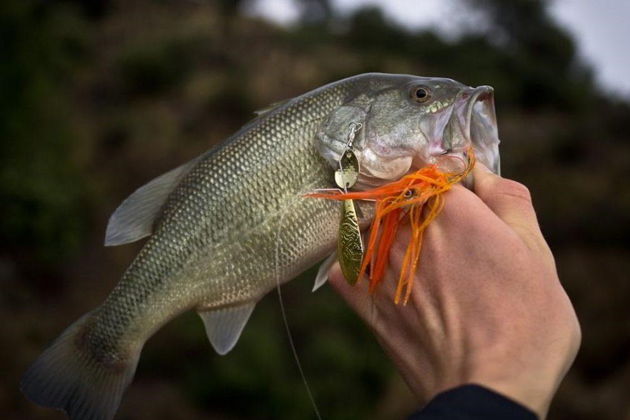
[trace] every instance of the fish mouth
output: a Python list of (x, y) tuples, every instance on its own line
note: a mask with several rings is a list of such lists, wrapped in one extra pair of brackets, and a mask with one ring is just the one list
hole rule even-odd
[(482, 163), (495, 173), (500, 174), (500, 163), (498, 147), (499, 143), (497, 124), (494, 101), (494, 89), (488, 85), (474, 88), (468, 88), (462, 91), (456, 98), (453, 110), (442, 134), (442, 140), (439, 152), (433, 156), (436, 163), (446, 171), (457, 172), (464, 169), (468, 160), (467, 154), (472, 146), (476, 159)]
[(500, 170), (499, 155), (499, 141), (494, 102), (494, 89), (489, 86), (465, 87), (458, 92), (448, 107), (427, 117), (426, 113), (419, 117), (419, 130), (422, 134), (412, 149), (401, 149), (404, 154), (385, 156), (369, 147), (365, 147), (360, 153), (361, 169), (358, 181), (353, 189), (358, 190), (375, 187), (397, 180), (428, 165), (436, 164), (443, 173), (462, 173), (468, 168), (470, 160), (469, 152), (472, 148), (476, 159), (498, 175)]

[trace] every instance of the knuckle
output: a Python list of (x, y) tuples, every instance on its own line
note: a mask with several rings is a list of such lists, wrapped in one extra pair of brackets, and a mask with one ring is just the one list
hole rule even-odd
[(530, 203), (532, 200), (530, 190), (524, 185), (516, 181), (507, 179), (501, 179), (495, 187), (495, 194), (512, 197), (526, 201)]
[(571, 318), (572, 330), (571, 328), (572, 333), (571, 337), (573, 346), (577, 351), (581, 345), (583, 337), (582, 333), (582, 329), (578, 318), (573, 309), (572, 308)]
[(529, 189), (523, 184), (516, 181), (510, 180), (505, 180), (503, 187), (504, 189), (503, 193), (509, 195), (527, 200), (527, 201), (531, 201), (531, 193)]

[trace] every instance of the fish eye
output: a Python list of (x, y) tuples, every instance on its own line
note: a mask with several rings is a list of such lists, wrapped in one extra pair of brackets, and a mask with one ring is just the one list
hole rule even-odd
[(420, 103), (424, 103), (428, 101), (431, 97), (431, 92), (428, 88), (423, 86), (419, 86), (412, 89), (411, 94), (412, 99), (417, 102)]

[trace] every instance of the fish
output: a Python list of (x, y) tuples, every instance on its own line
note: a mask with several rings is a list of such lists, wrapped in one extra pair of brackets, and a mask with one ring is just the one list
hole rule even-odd
[[(23, 375), (20, 386), (26, 397), (38, 405), (64, 410), (71, 419), (113, 419), (124, 392), (132, 380), (145, 341), (163, 325), (185, 311), (194, 310), (199, 314), (212, 347), (220, 356), (229, 352), (236, 344), (258, 301), (267, 293), (325, 258), (316, 278), (316, 288), (326, 283), (326, 272), (335, 260), (339, 220), (339, 203), (305, 197), (309, 192), (335, 187), (334, 173), (352, 131), (352, 147), (361, 165), (354, 191), (386, 184), (428, 164), (444, 161), (443, 156), (462, 156), (472, 144), (478, 160), (497, 173), (499, 169), (498, 135), (492, 87), (484, 86), (473, 88), (451, 79), (398, 74), (366, 73), (339, 80), (269, 107), (218, 146), (145, 184), (130, 195), (113, 213), (106, 228), (105, 246), (118, 246), (147, 238), (145, 244), (102, 304), (75, 321), (36, 359)], [(366, 230), (374, 213), (372, 202), (359, 202), (357, 211), (361, 228)]]

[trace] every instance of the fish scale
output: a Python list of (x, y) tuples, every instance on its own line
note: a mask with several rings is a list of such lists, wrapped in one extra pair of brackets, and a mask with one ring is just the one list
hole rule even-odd
[[(323, 273), (334, 260), (340, 216), (338, 203), (304, 197), (315, 190), (334, 187), (334, 172), (353, 135), (352, 149), (361, 165), (355, 189), (366, 188), (398, 179), (412, 169), (414, 162), (431, 163), (435, 156), (462, 152), (456, 148), (471, 143), (471, 132), (477, 136), (475, 154), (490, 168), (498, 167), (498, 140), (490, 87), (473, 89), (450, 79), (370, 73), (335, 82), (265, 110), (219, 146), (141, 186), (116, 209), (108, 224), (105, 242), (108, 246), (130, 243), (148, 236), (146, 243), (103, 304), (68, 327), (26, 371), (20, 384), (24, 394), (37, 404), (65, 410), (72, 419), (109, 420), (115, 415), (124, 391), (132, 379), (144, 342), (162, 325), (187, 309), (198, 311), (210, 342), (219, 355), (232, 350), (257, 302), (274, 287), (291, 279), (326, 256)], [(365, 228), (373, 216), (373, 204), (357, 202), (360, 228)], [(318, 274), (315, 286), (321, 285), (326, 277)], [(413, 96), (418, 88), (426, 94)]]
[[(268, 252), (248, 258), (252, 254), (241, 249), (244, 243), (255, 241), (258, 249), (275, 251), (275, 230), (300, 232), (298, 238), (289, 237), (279, 243), (285, 247), (296, 239), (303, 240), (306, 246), (296, 251), (303, 252), (312, 248), (322, 249), (303, 263), (301, 254), (282, 249), (279, 254), (290, 256), (290, 262), (280, 262), (280, 267), (300, 262), (299, 268), (289, 275), (295, 275), (325, 256), (335, 244), (336, 230), (319, 226), (304, 236), (304, 215), (309, 221), (318, 216), (328, 224), (337, 217), (337, 206), (300, 197), (312, 189), (332, 187), (330, 166), (314, 151), (313, 140), (322, 119), (344, 99), (346, 89), (339, 87), (290, 104), (268, 116), (258, 125), (247, 127), (238, 133), (224, 146), (207, 154), (171, 194), (157, 223), (153, 234), (95, 317), (97, 321), (89, 336), (103, 335), (112, 341), (141, 341), (175, 315), (202, 302), (214, 301), (213, 308), (258, 299), (275, 286), (274, 257)], [(279, 212), (291, 202), (297, 218), (285, 214), (283, 226), (278, 226)], [(233, 261), (240, 261), (244, 256), (252, 268), (239, 276)], [(176, 293), (177, 299), (166, 298), (172, 292)], [(142, 330), (144, 334), (137, 336), (137, 330)], [(100, 338), (94, 341), (100, 344), (104, 340)], [(282, 282), (291, 279), (283, 277)]]

